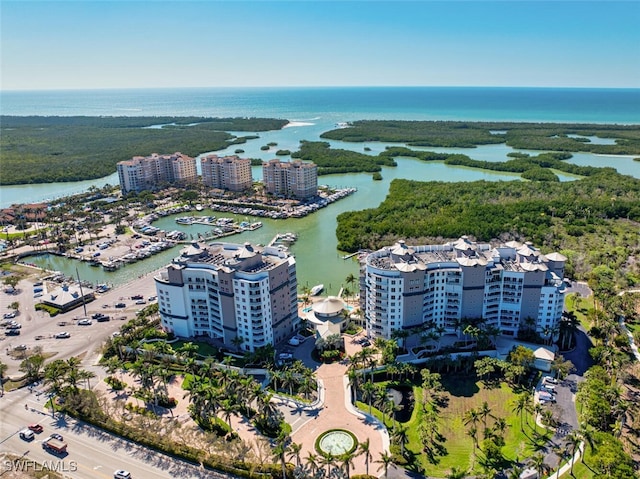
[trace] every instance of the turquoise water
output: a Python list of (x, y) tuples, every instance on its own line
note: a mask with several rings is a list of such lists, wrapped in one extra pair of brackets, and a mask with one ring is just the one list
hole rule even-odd
[[(293, 126), (277, 131), (259, 133), (260, 138), (219, 152), (225, 154), (241, 148), (245, 157), (272, 159), (276, 149), (297, 150), (300, 140), (318, 140), (321, 133), (335, 127), (337, 123), (361, 119), (464, 120), (614, 123), (640, 123), (640, 89), (605, 90), (583, 89), (485, 88), (317, 88), (269, 89), (234, 89), (122, 90), (35, 92), (0, 92), (1, 112), (8, 115), (211, 116), (226, 117), (244, 116), (286, 118)], [(385, 198), (391, 181), (397, 177), (428, 181), (471, 181), (481, 179), (496, 181), (519, 180), (519, 175), (448, 166), (440, 162), (427, 163), (408, 158), (398, 160), (397, 168), (382, 168), (383, 181), (374, 182), (369, 174), (332, 175), (320, 177), (319, 183), (337, 187), (357, 187), (357, 193), (302, 219), (278, 220), (262, 219), (264, 228), (228, 238), (228, 241), (266, 243), (278, 232), (296, 232), (300, 239), (291, 249), (297, 260), (299, 285), (308, 286), (323, 283), (327, 294), (336, 294), (349, 274), (359, 275), (355, 260), (342, 260), (342, 253), (336, 250), (336, 216), (342, 212), (375, 207)], [(0, 188), (0, 207), (18, 202), (41, 201), (83, 191), (93, 185), (118, 184), (116, 173), (108, 177), (90, 181), (60, 184), (11, 186)], [(166, 265), (178, 252), (175, 248), (111, 273), (79, 263), (81, 277), (94, 282), (120, 284)], [(640, 162), (633, 162), (632, 158), (576, 154), (571, 161), (580, 165), (614, 166), (622, 173), (640, 177)], [(462, 152), (475, 159), (490, 161), (504, 161), (512, 149), (504, 145), (486, 145), (472, 149), (428, 148), (435, 151)], [(50, 256), (33, 259), (33, 263), (74, 275), (76, 262)], [(363, 152), (365, 147), (371, 148), (371, 155), (383, 151), (387, 143), (355, 144), (332, 141), (332, 146)], [(164, 218), (156, 224), (162, 228), (183, 230), (195, 235), (210, 228), (203, 226), (179, 226), (170, 218)], [(259, 148), (270, 142), (278, 143), (273, 150), (265, 152)], [(570, 175), (558, 174), (563, 182), (575, 179)], [(261, 178), (261, 168), (254, 169), (254, 178)], [(206, 211), (201, 214), (222, 214)]]

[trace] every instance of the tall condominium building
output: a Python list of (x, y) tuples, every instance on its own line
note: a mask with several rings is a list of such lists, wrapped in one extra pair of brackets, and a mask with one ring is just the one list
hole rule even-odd
[(292, 333), (298, 325), (296, 263), (294, 257), (282, 249), (267, 247), (255, 247), (248, 243), (243, 244), (213, 243), (210, 247), (202, 243), (194, 243), (180, 251), (179, 257), (155, 278), (161, 323), (163, 327), (181, 337), (194, 337), (203, 336), (217, 339), (230, 347), (238, 346), (243, 350), (252, 351), (262, 346), (278, 343)]
[(126, 161), (118, 162), (117, 169), (121, 190), (123, 194), (133, 191), (137, 192), (156, 189), (161, 183), (180, 184), (194, 183), (198, 178), (195, 159), (177, 152), (169, 155), (159, 155), (155, 153), (146, 157), (138, 156)]
[(362, 260), (360, 281), (361, 289), (361, 308), (365, 314), (367, 331), (370, 335), (390, 338), (394, 330), (418, 327), (430, 323), (450, 333), (459, 332), (460, 321), (464, 319), (482, 319), (506, 336), (516, 336), (521, 327), (531, 327), (546, 336), (560, 323), (564, 300), (563, 274), (566, 258), (558, 253), (543, 255), (531, 245), (511, 242), (494, 247), (470, 241), (466, 236), (456, 241), (440, 245), (408, 246), (402, 241), (369, 254)]
[(233, 191), (243, 191), (251, 189), (253, 182), (251, 166), (251, 160), (246, 158), (241, 158), (234, 156), (219, 157), (214, 154), (201, 157), (201, 167), (203, 184), (208, 187), (228, 190)]
[(263, 180), (266, 192), (277, 195), (299, 199), (305, 199), (317, 195), (318, 184), (317, 181), (317, 166), (313, 163), (306, 163), (299, 160), (295, 160), (291, 162), (282, 162), (276, 158), (263, 164)]

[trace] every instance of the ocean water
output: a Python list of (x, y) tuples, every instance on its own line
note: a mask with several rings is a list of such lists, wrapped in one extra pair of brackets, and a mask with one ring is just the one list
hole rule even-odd
[(304, 121), (311, 120), (326, 123), (363, 119), (486, 120), (550, 122), (640, 123), (640, 89), (506, 88), (416, 87), (363, 87), (319, 88), (219, 88), (34, 91), (0, 91), (0, 113), (7, 115), (33, 115), (146, 116), (169, 115), (177, 116), (250, 117), (273, 117)]
[[(335, 128), (338, 123), (364, 119), (564, 122), (640, 124), (640, 89), (455, 88), (407, 87), (344, 88), (228, 88), (107, 90), (0, 92), (0, 113), (8, 115), (156, 116), (265, 117), (288, 119), (291, 123), (281, 130), (258, 133), (261, 138), (217, 152), (221, 154), (233, 154), (236, 148), (244, 149), (243, 156), (268, 160), (274, 158), (276, 149), (298, 150), (300, 140), (317, 141), (323, 132)], [(115, 170), (112, 175), (97, 179), (77, 182), (4, 186), (0, 189), (0, 208), (15, 203), (54, 200), (61, 197), (82, 192), (93, 186), (116, 185), (118, 180)], [(640, 164), (631, 158), (603, 157), (587, 154), (579, 157), (580, 164), (616, 166), (619, 172), (640, 177)], [(487, 161), (505, 161), (511, 149), (503, 145), (482, 145), (477, 148), (460, 151), (476, 159)], [(450, 181), (467, 181), (481, 178), (484, 174), (474, 169), (470, 177), (459, 170), (432, 165), (427, 179)], [(364, 146), (370, 148), (370, 154), (376, 154), (388, 145), (380, 143), (362, 144), (331, 141), (332, 147), (363, 151)], [(355, 181), (352, 175), (325, 181), (349, 185)], [(260, 148), (272, 142), (279, 146), (266, 151)], [(436, 151), (452, 151), (456, 149), (429, 148)], [(399, 177), (405, 177), (402, 168), (398, 168)], [(559, 175), (564, 182), (572, 177)]]
[[(237, 147), (246, 151), (242, 156), (265, 159), (274, 158), (276, 149), (296, 150), (300, 140), (318, 140), (321, 133), (335, 127), (337, 123), (366, 119), (568, 122), (640, 124), (640, 90), (537, 89), (505, 88), (252, 88), (244, 89), (101, 90), (97, 91), (0, 92), (0, 113), (9, 115), (170, 116), (265, 117), (284, 118), (292, 123), (279, 131), (260, 132), (259, 138), (242, 145), (233, 145), (218, 154), (232, 154)], [(319, 182), (336, 187), (357, 187), (357, 193), (300, 220), (263, 220), (265, 228), (228, 240), (262, 242), (275, 232), (294, 231), (301, 239), (291, 248), (297, 260), (299, 284), (310, 286), (323, 283), (330, 294), (337, 294), (349, 274), (358, 274), (357, 262), (343, 260), (335, 238), (336, 217), (340, 212), (375, 207), (386, 197), (391, 181), (396, 178), (447, 181), (518, 181), (520, 175), (445, 165), (441, 162), (424, 163), (414, 159), (399, 159), (396, 168), (382, 168), (383, 181), (372, 181), (370, 173), (321, 176)], [(94, 282), (122, 284), (166, 264), (176, 253), (171, 250), (150, 259), (110, 273), (59, 257), (40, 257), (32, 260), (41, 266), (73, 275), (79, 266), (83, 278)], [(82, 182), (0, 187), (0, 208), (18, 202), (41, 201), (84, 191), (93, 185), (118, 184), (116, 173), (105, 178)], [(630, 158), (581, 154), (571, 161), (598, 166), (615, 166), (622, 173), (640, 177), (640, 163)], [(474, 158), (489, 161), (505, 161), (512, 149), (504, 145), (483, 145), (477, 148), (460, 151)], [(363, 152), (366, 146), (375, 155), (388, 145), (381, 143), (350, 143), (331, 141), (332, 146)], [(266, 151), (260, 148), (272, 141), (278, 146)], [(180, 228), (169, 218), (165, 227)], [(253, 178), (261, 178), (260, 168), (255, 168)], [(569, 175), (559, 175), (562, 181), (573, 180)], [(429, 149), (440, 151), (458, 151), (454, 149)]]

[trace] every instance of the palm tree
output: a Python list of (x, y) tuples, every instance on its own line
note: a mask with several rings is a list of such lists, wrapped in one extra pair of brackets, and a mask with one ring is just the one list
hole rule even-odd
[(198, 351), (199, 347), (192, 342), (185, 342), (178, 350), (179, 356), (184, 359), (195, 358)]
[(542, 453), (538, 453), (530, 459), (531, 466), (538, 472), (538, 477), (542, 477), (543, 473), (548, 470), (548, 466), (544, 463), (545, 457)]
[(351, 478), (350, 477), (350, 473), (351, 467), (355, 464), (353, 464), (356, 454), (352, 451), (346, 451), (338, 457), (339, 461), (341, 462), (343, 467), (346, 474), (347, 479)]
[(571, 457), (570, 470), (570, 475), (573, 476), (573, 467), (575, 462), (576, 452), (579, 451), (579, 447), (582, 442), (582, 438), (580, 434), (576, 431), (571, 431), (566, 437), (568, 451)]
[(529, 397), (528, 393), (524, 392), (524, 393), (519, 394), (516, 398), (514, 406), (515, 412), (519, 414), (520, 418), (521, 428), (522, 433), (524, 431), (523, 420), (524, 412), (528, 410), (529, 404)]
[(240, 348), (240, 347), (244, 341), (244, 339), (243, 337), (238, 335), (231, 340), (231, 342), (238, 351)]
[(451, 469), (446, 475), (446, 479), (464, 479), (467, 475), (467, 471), (459, 467), (454, 466)]
[(276, 444), (272, 452), (272, 456), (276, 461), (280, 461), (282, 469), (282, 478), (285, 479), (286, 477), (286, 458), (285, 456), (288, 448), (287, 445), (290, 438), (289, 438), (288, 434), (280, 434), (276, 440)]
[(479, 411), (478, 412), (479, 414), (482, 418), (485, 429), (487, 428), (487, 417), (492, 415), (491, 414), (491, 410), (487, 402), (485, 401), (484, 401)]
[(372, 381), (368, 380), (362, 386), (362, 392), (363, 400), (367, 401), (369, 408), (369, 415), (373, 414), (372, 413), (372, 402), (376, 395), (377, 390), (376, 386)]
[(223, 415), (228, 424), (230, 432), (233, 433), (233, 430), (231, 422), (231, 416), (235, 414), (239, 410), (239, 406), (231, 399), (228, 398), (221, 401), (221, 406), (223, 413)]
[(405, 448), (406, 444), (409, 440), (408, 433), (408, 428), (402, 424), (398, 424), (398, 425), (393, 431), (393, 438), (400, 444), (401, 448), (401, 454), (404, 458), (405, 452)]
[(466, 411), (465, 411), (463, 419), (464, 424), (467, 425), (471, 424), (475, 427), (477, 423), (480, 419), (480, 415), (478, 410), (474, 408), (471, 409)]
[(346, 278), (345, 280), (347, 284), (352, 286), (352, 288), (354, 284), (358, 282), (358, 278), (354, 275), (355, 274), (349, 273)]
[(86, 370), (83, 369), (78, 372), (78, 379), (81, 380), (85, 380), (86, 382), (86, 389), (90, 389), (90, 379), (96, 377), (96, 376), (93, 372)]
[(4, 393), (4, 376), (9, 366), (1, 361), (0, 362), (0, 395), (1, 397)]
[(380, 464), (380, 466), (378, 470), (384, 469), (384, 477), (387, 478), (389, 466), (393, 464), (393, 458), (390, 454), (385, 451), (383, 451), (380, 456), (380, 460), (374, 462)]
[(471, 438), (473, 443), (474, 449), (474, 453), (475, 455), (475, 450), (478, 446), (478, 436), (477, 438), (478, 431), (476, 426), (472, 426), (468, 429), (467, 433)]
[(318, 468), (318, 462), (319, 458), (318, 455), (317, 455), (310, 451), (305, 459), (306, 465), (310, 468), (312, 473), (315, 473)]
[(295, 459), (296, 461), (296, 466), (300, 466), (301, 462), (301, 458), (300, 454), (302, 447), (302, 445), (297, 443), (292, 442), (289, 446), (288, 450), (290, 459)]
[(365, 465), (366, 471), (366, 475), (369, 475), (369, 463), (373, 458), (373, 457), (370, 451), (370, 439), (368, 438), (363, 442), (359, 442), (358, 447), (359, 453), (364, 455)]
[(334, 463), (335, 459), (334, 455), (328, 452), (327, 452), (322, 451), (321, 454), (320, 463), (327, 468), (326, 471), (326, 475), (329, 476), (331, 467)]

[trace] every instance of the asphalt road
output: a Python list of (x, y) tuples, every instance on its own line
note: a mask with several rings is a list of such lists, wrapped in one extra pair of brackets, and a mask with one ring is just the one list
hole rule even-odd
[[(114, 318), (130, 319), (135, 316), (135, 312), (149, 304), (137, 305), (130, 299), (130, 295), (141, 294), (145, 299), (156, 294), (152, 275), (147, 275), (100, 295), (96, 295), (96, 299), (86, 305), (87, 315), (99, 312), (110, 316), (112, 320), (105, 322), (94, 321), (90, 326), (79, 326), (77, 318), (84, 317), (84, 311), (82, 306), (66, 313), (60, 314), (53, 318), (43, 311), (35, 311), (34, 305), (40, 298), (33, 298), (33, 284), (39, 275), (35, 275), (20, 282), (18, 286), (19, 291), (18, 295), (8, 294), (0, 291), (0, 314), (9, 311), (8, 305), (15, 301), (20, 303), (20, 313), (13, 319), (22, 325), (20, 336), (5, 336), (4, 328), (0, 329), (0, 353), (2, 353), (2, 362), (8, 365), (7, 377), (20, 376), (19, 367), (22, 358), (21, 354), (10, 354), (16, 346), (23, 345), (27, 347), (25, 357), (36, 346), (41, 346), (43, 353), (53, 353), (49, 361), (55, 359), (66, 359), (73, 356), (83, 356), (83, 367), (93, 364), (105, 339), (122, 326), (125, 322)], [(70, 332), (70, 339), (57, 339), (52, 336), (61, 331)], [(124, 302), (127, 307), (123, 309), (117, 309), (113, 306), (119, 302)], [(38, 341), (35, 337), (42, 337)], [(62, 321), (65, 325), (59, 326)]]
[[(116, 468), (130, 471), (134, 479), (149, 478), (220, 479), (234, 476), (204, 470), (198, 466), (151, 451), (134, 443), (115, 437), (87, 424), (68, 417), (57, 415), (54, 419), (50, 413), (44, 413), (42, 405), (44, 398), (37, 400), (35, 395), (24, 389), (7, 393), (0, 401), (0, 451), (13, 453), (38, 462), (46, 461), (55, 464), (67, 477), (75, 479), (111, 479)], [(55, 432), (62, 434), (68, 446), (68, 454), (63, 458), (47, 452), (42, 447), (42, 440)], [(17, 433), (31, 423), (39, 423), (44, 427), (44, 431), (36, 436), (34, 440), (29, 442), (22, 440)], [(0, 475), (4, 466), (0, 464)], [(30, 407), (25, 411), (25, 403)]]

